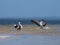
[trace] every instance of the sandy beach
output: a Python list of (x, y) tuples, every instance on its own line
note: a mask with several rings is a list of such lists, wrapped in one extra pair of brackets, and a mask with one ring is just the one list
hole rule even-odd
[(19, 31), (15, 29), (12, 25), (0, 25), (0, 45), (60, 45), (60, 25), (48, 25), (46, 26), (50, 28), (45, 30), (39, 29), (41, 28), (35, 25), (23, 25), (24, 28), (23, 29)]
[(12, 34), (16, 35), (21, 34), (30, 34), (34, 35), (32, 34), (37, 35), (35, 34), (41, 35), (39, 34), (48, 35), (60, 35), (60, 25), (46, 25), (50, 28), (48, 29), (44, 29), (46, 30), (40, 29), (41, 28), (35, 25), (23, 25), (24, 28), (21, 30), (20, 31), (16, 29), (11, 25), (0, 25), (0, 34)]

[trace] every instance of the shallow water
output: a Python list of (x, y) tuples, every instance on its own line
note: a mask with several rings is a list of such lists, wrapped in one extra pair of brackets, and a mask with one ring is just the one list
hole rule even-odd
[(10, 35), (2, 34), (4, 35), (1, 34), (0, 36), (10, 36), (6, 38), (0, 38), (0, 45), (60, 45), (60, 36), (58, 35), (59, 36), (55, 35), (53, 36), (41, 35), (29, 35), (25, 34), (19, 35)]

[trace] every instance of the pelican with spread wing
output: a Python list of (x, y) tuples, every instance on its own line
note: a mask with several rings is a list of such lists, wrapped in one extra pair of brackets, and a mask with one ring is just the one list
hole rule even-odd
[(42, 30), (46, 25), (46, 23), (44, 19), (41, 19), (41, 21), (33, 20), (31, 20), (31, 22), (36, 24), (37, 26), (41, 27)]

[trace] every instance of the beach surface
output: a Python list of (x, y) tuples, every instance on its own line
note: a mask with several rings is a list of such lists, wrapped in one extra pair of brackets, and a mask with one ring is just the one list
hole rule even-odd
[(0, 28), (0, 45), (60, 45), (60, 25), (47, 25), (48, 28), (43, 30), (44, 29), (39, 29), (41, 28), (35, 25), (23, 25), (24, 28), (21, 30), (20, 31), (14, 28), (13, 25), (1, 25)]
[(15, 34), (13, 35), (22, 34), (30, 34), (34, 35), (32, 34), (37, 35), (35, 34), (41, 35), (39, 34), (48, 35), (60, 35), (60, 25), (49, 25), (45, 26), (49, 28), (45, 29), (39, 29), (41, 28), (35, 25), (23, 25), (23, 29), (20, 30), (20, 31), (14, 28), (13, 25), (1, 25), (0, 28), (0, 34)]

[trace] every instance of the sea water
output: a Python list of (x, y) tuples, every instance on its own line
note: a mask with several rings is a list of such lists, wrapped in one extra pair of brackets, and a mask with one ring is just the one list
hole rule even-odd
[[(0, 45), (60, 45), (60, 36), (55, 36), (57, 35), (52, 36), (42, 35), (32, 35), (25, 34), (21, 35), (4, 35), (7, 36), (11, 36), (7, 38), (2, 39), (4, 38), (0, 38)], [(0, 36), (1, 36), (1, 35), (0, 34)]]
[[(12, 18), (8, 19), (10, 18), (6, 18), (4, 19), (0, 19), (0, 25), (8, 25), (17, 24), (18, 22), (22, 22), (20, 23), (24, 25), (27, 24), (33, 24), (31, 21), (31, 19), (23, 19), (25, 18), (19, 19), (21, 18), (15, 19), (10, 19)], [(49, 19), (45, 19), (46, 23), (49, 24), (55, 25), (56, 24), (60, 24), (60, 20), (56, 19), (56, 20)], [(35, 19), (39, 21), (42, 19), (37, 18), (39, 19)]]

